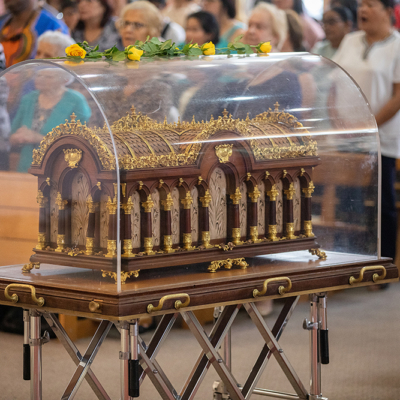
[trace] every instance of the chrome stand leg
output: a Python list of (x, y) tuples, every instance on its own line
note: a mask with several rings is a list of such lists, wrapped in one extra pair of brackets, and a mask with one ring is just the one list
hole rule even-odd
[[(55, 334), (77, 367), (81, 362), (85, 362), (81, 354), (78, 349), (69, 337), (65, 330), (55, 315), (50, 313), (43, 313), (44, 317)], [(99, 400), (110, 400), (110, 398), (107, 394), (105, 390), (91, 369), (89, 368), (85, 378), (95, 394)]]
[[(310, 363), (311, 367), (310, 388), (309, 400), (328, 400), (322, 396), (321, 383), (321, 348), (320, 339), (321, 317), (320, 312), (321, 306), (320, 301), (322, 297), (324, 300), (322, 307), (324, 312), (326, 312), (326, 307), (324, 311), (324, 305), (326, 306), (325, 299), (325, 295), (312, 294), (310, 297), (310, 321), (304, 321), (304, 327), (310, 331)], [(325, 322), (324, 325), (326, 328), (326, 314), (323, 318)]]
[(29, 315), (30, 315), (30, 341), (31, 381), (30, 387), (31, 391), (31, 400), (42, 400), (42, 345), (40, 333), (41, 333), (41, 314), (35, 310), (31, 310)]
[(129, 346), (129, 325), (126, 321), (121, 324), (120, 328), (121, 338), (121, 350), (119, 354), (120, 364), (120, 376), (121, 400), (130, 400), (129, 395), (129, 361), (130, 357)]
[(139, 352), (138, 343), (138, 320), (134, 320), (130, 325), (130, 329), (129, 333), (130, 337), (130, 349), (129, 372), (129, 394), (131, 398), (138, 398), (140, 394), (139, 391), (140, 382), (139, 384), (140, 376)]
[(29, 310), (23, 310), (24, 331), (23, 352), (23, 380), (25, 380), (29, 381), (31, 377), (30, 368), (30, 348), (29, 344), (30, 328), (30, 323)]

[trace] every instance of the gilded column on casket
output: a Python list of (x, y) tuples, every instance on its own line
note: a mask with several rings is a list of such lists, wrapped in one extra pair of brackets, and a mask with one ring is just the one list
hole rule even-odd
[(36, 198), (40, 208), (39, 211), (39, 225), (38, 242), (36, 246), (36, 249), (40, 250), (44, 250), (46, 245), (46, 233), (47, 229), (46, 224), (46, 205), (48, 201), (48, 199), (43, 195), (42, 191), (39, 190)]
[(232, 240), (233, 244), (238, 245), (244, 244), (241, 240), (240, 227), (240, 215), (239, 204), (242, 197), (239, 186), (238, 188), (237, 186), (235, 193), (235, 194), (230, 195), (230, 199), (232, 200), (232, 215), (227, 217), (232, 217)]
[(121, 206), (124, 211), (124, 232), (123, 249), (123, 253), (122, 257), (133, 257), (136, 255), (132, 253), (133, 248), (132, 237), (131, 220), (131, 216), (134, 205), (131, 197), (128, 197), (127, 202)]
[(313, 232), (312, 233), (311, 211), (311, 202), (312, 194), (314, 191), (315, 187), (312, 181), (310, 181), (308, 187), (309, 188), (303, 188), (302, 190), (304, 194), (304, 196), (302, 199), (302, 204), (304, 219), (304, 223), (303, 227), (304, 235), (307, 237), (313, 237), (315, 236)]
[(279, 241), (279, 238), (277, 236), (277, 225), (276, 210), (276, 206), (277, 196), (279, 195), (279, 191), (277, 190), (276, 185), (272, 185), (271, 191), (267, 191), (267, 195), (269, 198), (269, 218), (268, 235), (268, 239), (272, 241)]
[(65, 246), (65, 206), (68, 202), (67, 200), (63, 200), (60, 192), (58, 192), (57, 195), (55, 203), (58, 207), (58, 226), (57, 245), (56, 252), (61, 252), (64, 250)]
[(161, 205), (163, 206), (165, 215), (164, 224), (165, 233), (163, 237), (163, 249), (165, 253), (172, 253), (176, 251), (172, 247), (173, 244), (172, 239), (172, 211), (173, 201), (171, 193), (168, 193), (167, 198), (161, 201)]
[(208, 189), (207, 189), (205, 193), (204, 197), (200, 197), (200, 201), (202, 205), (202, 217), (200, 222), (201, 226), (201, 234), (202, 246), (206, 248), (210, 248), (214, 247), (210, 244), (211, 238), (210, 240), (209, 218), (209, 208), (212, 198)]
[(86, 249), (85, 254), (88, 255), (93, 255), (95, 230), (95, 217), (96, 205), (93, 200), (92, 196), (89, 194), (86, 202), (88, 209), (88, 224), (86, 238)]
[(108, 197), (107, 206), (108, 214), (109, 216), (107, 248), (107, 252), (106, 257), (111, 258), (117, 256), (117, 243), (116, 239), (117, 231), (117, 200), (116, 196), (112, 201), (111, 197)]
[(182, 243), (183, 241), (183, 248), (186, 250), (192, 250), (193, 248), (192, 244), (191, 221), (191, 207), (193, 200), (189, 191), (188, 190), (184, 199), (180, 199), (183, 206), (182, 214), (183, 222), (182, 226), (183, 232)]
[(286, 208), (286, 216), (285, 231), (285, 235), (287, 239), (295, 239), (296, 237), (294, 234), (294, 221), (293, 204), (293, 200), (295, 193), (294, 184), (290, 183), (288, 190), (284, 190), (285, 197), (284, 201), (285, 201), (284, 207)]
[(142, 226), (142, 234), (144, 246), (144, 253), (148, 255), (154, 255), (155, 253), (153, 250), (152, 224), (151, 212), (154, 206), (154, 203), (152, 199), (151, 195), (148, 195), (146, 202), (142, 202), (142, 206), (144, 209), (143, 218), (144, 220)]
[(249, 197), (251, 201), (249, 206), (250, 208), (248, 225), (250, 230), (250, 239), (254, 242), (256, 243), (261, 241), (262, 240), (257, 237), (259, 236), (258, 229), (258, 198), (259, 198), (261, 194), (257, 186), (256, 185), (253, 192), (249, 193)]

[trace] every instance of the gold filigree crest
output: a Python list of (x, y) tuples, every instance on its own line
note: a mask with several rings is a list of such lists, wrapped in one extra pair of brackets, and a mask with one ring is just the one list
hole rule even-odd
[[(209, 122), (196, 122), (194, 118), (191, 122), (183, 122), (167, 123), (166, 118), (162, 124), (144, 115), (138, 114), (132, 107), (132, 112), (114, 123), (111, 128), (119, 145), (128, 151), (119, 157), (120, 168), (125, 170), (192, 165), (196, 164), (204, 143), (217, 133), (223, 131), (228, 131), (249, 139), (254, 156), (257, 161), (272, 159), (293, 158), (317, 155), (317, 143), (308, 136), (308, 132), (295, 117), (283, 111), (270, 110), (258, 115), (253, 120), (248, 117), (244, 120), (232, 118), (226, 110), (215, 120), (212, 115)], [(106, 127), (90, 129), (79, 121), (75, 122), (75, 116), (71, 115), (71, 121), (54, 128), (42, 141), (38, 150), (34, 150), (33, 159), (33, 165), (40, 165), (47, 150), (56, 139), (69, 134), (79, 136), (87, 140), (96, 151), (105, 170), (115, 170), (115, 158), (113, 152), (101, 138), (110, 134)], [(254, 133), (249, 129), (253, 125), (283, 123), (289, 129), (296, 129), (300, 134), (303, 144), (299, 145), (294, 144), (289, 141), (289, 146), (262, 147), (256, 138), (251, 138), (260, 135)], [(137, 131), (144, 138), (149, 134), (154, 133), (170, 146), (170, 153), (156, 155), (153, 150), (151, 155), (141, 156), (134, 156), (127, 146), (127, 138), (121, 141), (120, 134)], [(171, 150), (172, 146), (163, 133), (171, 131), (179, 135), (189, 132), (194, 132), (194, 137), (181, 154)]]

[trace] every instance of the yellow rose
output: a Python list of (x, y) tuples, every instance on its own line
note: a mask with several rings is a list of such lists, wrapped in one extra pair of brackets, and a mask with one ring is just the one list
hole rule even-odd
[(204, 44), (201, 49), (202, 49), (204, 55), (215, 55), (215, 45), (211, 42)]
[(199, 48), (198, 44), (196, 43), (194, 44), (190, 44), (190, 48), (193, 48), (191, 47), (195, 48)]
[(260, 52), (264, 53), (268, 53), (271, 52), (272, 48), (271, 44), (269, 43), (271, 42), (265, 42), (261, 44), (260, 44), (259, 48)]
[(135, 61), (140, 61), (140, 59), (143, 54), (143, 50), (140, 50), (138, 49), (133, 46), (132, 46), (128, 48), (128, 59)]
[(81, 47), (77, 44), (73, 44), (65, 49), (66, 55), (71, 56), (85, 58), (86, 54), (86, 51)]

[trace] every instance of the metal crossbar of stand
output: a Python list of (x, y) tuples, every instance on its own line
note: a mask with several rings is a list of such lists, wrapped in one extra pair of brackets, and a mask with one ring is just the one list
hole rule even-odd
[[(102, 320), (85, 353), (81, 354), (54, 314), (39, 311), (35, 309), (24, 311), (24, 380), (31, 380), (31, 400), (42, 400), (42, 345), (48, 341), (48, 335), (40, 336), (40, 317), (43, 316), (77, 366), (76, 370), (60, 400), (73, 399), (85, 378), (99, 400), (111, 400), (91, 369), (91, 365), (100, 347), (114, 323), (121, 334), (120, 373), (121, 400), (129, 400), (140, 397), (140, 386), (147, 375), (162, 398), (166, 400), (193, 400), (211, 364), (215, 369), (222, 381), (214, 383), (214, 400), (247, 400), (254, 394), (280, 399), (328, 400), (321, 393), (321, 365), (329, 362), (326, 310), (326, 293), (310, 295), (311, 311), (309, 320), (304, 320), (304, 328), (310, 331), (311, 378), (309, 392), (304, 386), (279, 344), (279, 340), (297, 304), (299, 297), (288, 297), (271, 331), (266, 324), (255, 303), (251, 302), (243, 305), (265, 342), (261, 351), (245, 383), (241, 386), (235, 379), (231, 370), (231, 327), (242, 304), (232, 305), (217, 308), (215, 314), (217, 318), (209, 335), (205, 332), (192, 311), (181, 311), (176, 313), (163, 315), (148, 345), (139, 337), (137, 320), (114, 322)], [(177, 392), (156, 360), (157, 354), (180, 312), (191, 332), (203, 350), (180, 393)], [(257, 388), (257, 384), (271, 357), (274, 356), (296, 393), (286, 393)], [(222, 345), (222, 357), (219, 352)]]

